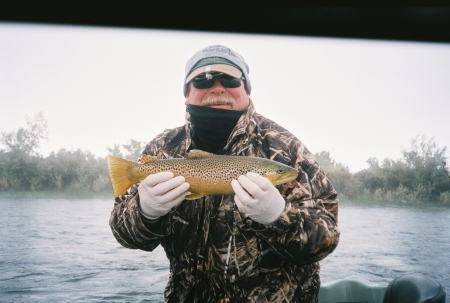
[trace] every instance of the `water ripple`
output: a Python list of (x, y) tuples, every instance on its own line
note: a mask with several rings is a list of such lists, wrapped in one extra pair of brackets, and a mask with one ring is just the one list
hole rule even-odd
[[(43, 302), (47, 303), (76, 302), (163, 302), (163, 292), (169, 276), (169, 264), (163, 250), (159, 247), (152, 253), (124, 248), (115, 241), (109, 227), (109, 217), (114, 201), (100, 200), (0, 199), (2, 210), (0, 236), (0, 267), (0, 298), (6, 302)], [(351, 276), (357, 276), (372, 282), (386, 285), (394, 278), (407, 273), (418, 272), (428, 275), (450, 289), (450, 243), (449, 209), (419, 209), (345, 206), (340, 207), (341, 242), (335, 252), (321, 262), (321, 276), (324, 283)]]

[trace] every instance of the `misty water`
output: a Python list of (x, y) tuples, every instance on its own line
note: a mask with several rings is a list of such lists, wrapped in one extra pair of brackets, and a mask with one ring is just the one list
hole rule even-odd
[[(0, 224), (0, 302), (162, 302), (164, 289), (168, 274), (168, 263), (163, 250), (159, 247), (152, 253), (122, 248), (112, 236), (108, 223), (113, 200), (96, 199), (86, 200), (44, 199), (10, 199), (2, 198), (0, 202), (1, 211)], [(357, 277), (386, 286), (392, 279), (408, 273), (423, 273), (435, 279), (446, 287), (447, 293), (450, 289), (450, 209), (437, 208), (375, 207), (341, 205), (339, 212), (341, 241), (335, 252), (322, 262), (321, 282), (326, 283), (347, 277)]]

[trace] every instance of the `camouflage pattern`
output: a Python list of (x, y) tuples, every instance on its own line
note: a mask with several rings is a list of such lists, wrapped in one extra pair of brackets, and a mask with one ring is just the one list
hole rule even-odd
[[(223, 154), (261, 157), (271, 159), (299, 169), (299, 175), (296, 180), (277, 186), (286, 201), (285, 210), (278, 220), (269, 226), (257, 223), (238, 210), (231, 195), (219, 196), (208, 196), (190, 201), (185, 200), (166, 215), (151, 222), (139, 213), (137, 185), (132, 186), (124, 195), (117, 197), (110, 221), (113, 233), (119, 243), (127, 248), (151, 251), (161, 244), (170, 262), (169, 281), (165, 290), (165, 302), (317, 302), (320, 283), (318, 262), (332, 252), (338, 244), (339, 234), (337, 223), (338, 201), (337, 194), (312, 155), (296, 137), (274, 122), (255, 112), (252, 101), (247, 111), (241, 116), (224, 149)], [(191, 139), (193, 132), (188, 112), (185, 126), (164, 131), (146, 146), (144, 154), (164, 159), (184, 157), (188, 151), (195, 148), (195, 144)]]

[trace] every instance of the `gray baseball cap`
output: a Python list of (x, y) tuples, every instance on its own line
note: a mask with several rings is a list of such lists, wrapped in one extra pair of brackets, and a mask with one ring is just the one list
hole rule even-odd
[(251, 94), (251, 83), (249, 77), (249, 68), (243, 57), (236, 52), (225, 46), (219, 45), (213, 45), (202, 49), (192, 56), (187, 62), (185, 68), (184, 95), (186, 96), (188, 89), (188, 84), (193, 78), (202, 73), (209, 72), (222, 72), (237, 78), (243, 77), (243, 80), (248, 94)]

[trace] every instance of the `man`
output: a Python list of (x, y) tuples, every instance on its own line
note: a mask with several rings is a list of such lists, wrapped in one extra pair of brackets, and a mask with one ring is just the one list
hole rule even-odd
[(251, 88), (248, 66), (239, 54), (225, 46), (215, 45), (200, 50), (187, 62), (184, 89), (186, 110), (186, 125), (165, 131), (149, 142), (143, 153), (163, 159), (185, 157), (190, 150), (199, 149), (218, 154), (259, 157), (272, 159), (298, 169), (299, 174), (296, 180), (275, 187), (266, 179), (257, 174), (249, 173), (231, 182), (236, 195), (208, 196), (190, 201), (183, 200), (189, 194), (189, 185), (181, 175), (174, 178), (172, 172), (163, 172), (151, 175), (116, 199), (110, 223), (114, 235), (120, 244), (129, 248), (151, 251), (161, 243), (170, 261), (170, 276), (165, 292), (165, 302), (316, 302), (320, 285), (318, 261), (324, 258), (336, 248), (339, 238), (337, 223), (338, 198), (336, 192), (311, 154), (297, 138), (279, 125), (257, 113), (250, 98)]

